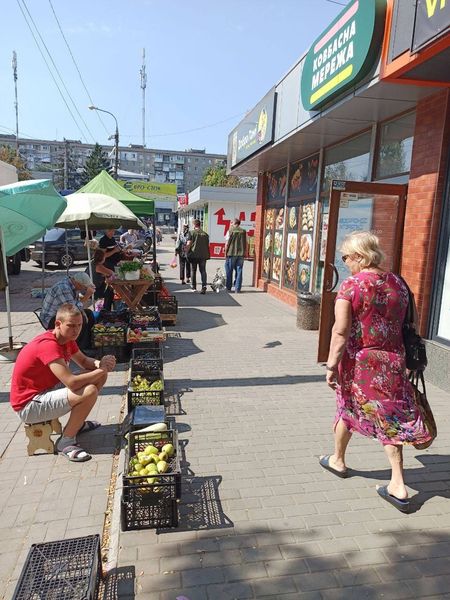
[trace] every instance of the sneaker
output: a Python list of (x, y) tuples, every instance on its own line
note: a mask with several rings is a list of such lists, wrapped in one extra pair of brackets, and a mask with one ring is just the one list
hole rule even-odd
[(207, 288), (202, 288), (200, 293), (204, 295), (205, 293), (206, 295)]
[(186, 281), (182, 280), (181, 283), (183, 285), (187, 284), (186, 283)]
[(196, 287), (192, 286), (191, 286), (191, 290), (194, 292), (198, 291), (196, 289)]
[(186, 282), (189, 284), (190, 282), (191, 284), (191, 282), (190, 278), (187, 278)]

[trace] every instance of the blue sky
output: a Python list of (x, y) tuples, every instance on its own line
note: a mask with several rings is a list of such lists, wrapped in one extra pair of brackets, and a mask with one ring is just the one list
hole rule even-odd
[[(142, 142), (141, 94), (139, 72), (143, 47), (147, 54), (146, 147), (182, 150), (190, 147), (205, 148), (209, 152), (226, 153), (228, 134), (244, 115), (296, 61), (311, 43), (343, 8), (337, 4), (324, 0), (143, 0), (51, 0), (88, 90), (95, 104), (114, 113), (118, 119), (121, 145)], [(9, 133), (15, 128), (13, 79), (11, 65), (12, 51), (16, 50), (18, 58), (19, 112), (19, 128), (21, 135), (49, 139), (81, 139), (105, 144), (109, 133), (114, 131), (113, 118), (102, 114), (103, 125), (93, 111), (88, 110), (89, 101), (55, 20), (49, 0), (18, 0), (2, 0), (2, 34), (0, 44), (0, 133)], [(67, 98), (84, 137), (72, 119), (38, 51), (19, 7), (30, 12), (60, 72), (77, 108), (93, 136), (87, 132), (80, 118)]]

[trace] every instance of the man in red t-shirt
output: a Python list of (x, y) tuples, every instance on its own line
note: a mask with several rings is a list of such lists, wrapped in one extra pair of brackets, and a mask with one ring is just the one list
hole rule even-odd
[[(19, 354), (13, 370), (10, 394), (10, 403), (22, 421), (28, 424), (46, 421), (71, 413), (62, 435), (57, 444), (57, 450), (71, 461), (83, 462), (92, 457), (77, 445), (76, 435), (97, 428), (100, 424), (86, 419), (94, 405), (110, 371), (114, 369), (116, 362), (115, 357), (108, 355), (99, 360), (95, 360), (84, 355), (79, 349), (76, 342), (83, 324), (83, 317), (79, 309), (71, 304), (64, 304), (58, 309), (54, 329), (39, 335), (26, 345)], [(74, 375), (69, 368), (70, 359), (85, 371)]]

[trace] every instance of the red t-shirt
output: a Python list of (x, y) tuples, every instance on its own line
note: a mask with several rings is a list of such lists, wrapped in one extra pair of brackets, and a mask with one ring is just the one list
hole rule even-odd
[(52, 388), (60, 381), (53, 373), (48, 366), (51, 362), (62, 358), (67, 364), (73, 355), (79, 350), (77, 343), (72, 341), (62, 345), (58, 343), (52, 330), (37, 336), (22, 349), (17, 358), (13, 372), (10, 393), (10, 402), (13, 409), (17, 412), (21, 410), (32, 400), (34, 396)]

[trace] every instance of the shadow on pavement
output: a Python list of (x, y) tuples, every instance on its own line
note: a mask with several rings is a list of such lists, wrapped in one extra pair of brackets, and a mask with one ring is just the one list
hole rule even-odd
[(130, 565), (112, 569), (112, 570), (107, 573), (103, 583), (101, 585), (101, 589), (103, 586), (103, 595), (100, 591), (99, 599), (104, 600), (134, 600), (135, 596), (135, 567)]
[(204, 352), (194, 343), (192, 338), (183, 338), (173, 335), (171, 331), (169, 337), (170, 341), (170, 345), (164, 347), (164, 363), (169, 363), (182, 358)]
[(183, 307), (178, 316), (178, 320), (177, 329), (184, 332), (196, 332), (223, 326), (227, 324), (225, 320), (223, 319), (221, 314), (199, 309), (200, 308), (188, 307)]
[(108, 425), (103, 425), (97, 429), (91, 432), (87, 432), (78, 436), (77, 437), (77, 442), (79, 442), (80, 446), (92, 455), (109, 454), (113, 454), (116, 447), (116, 437), (118, 433), (118, 428), (117, 424), (106, 424)]
[[(204, 296), (198, 291), (194, 292), (189, 289), (184, 293), (178, 293), (180, 290), (173, 290), (177, 295), (178, 302), (180, 308), (198, 306), (210, 307), (227, 306), (234, 306), (239, 307), (240, 305), (236, 300), (233, 295), (226, 292), (214, 293), (209, 286), (207, 292)], [(199, 291), (200, 290), (201, 285), (197, 285)]]
[(290, 375), (270, 377), (259, 377), (239, 378), (238, 382), (236, 378), (200, 379), (172, 379), (171, 382), (174, 390), (180, 390), (191, 391), (197, 388), (234, 387), (238, 384), (241, 387), (289, 385), (302, 384), (300, 383), (323, 382), (324, 378), (322, 374), (318, 375), (309, 374), (311, 375), (299, 375), (294, 376)]

